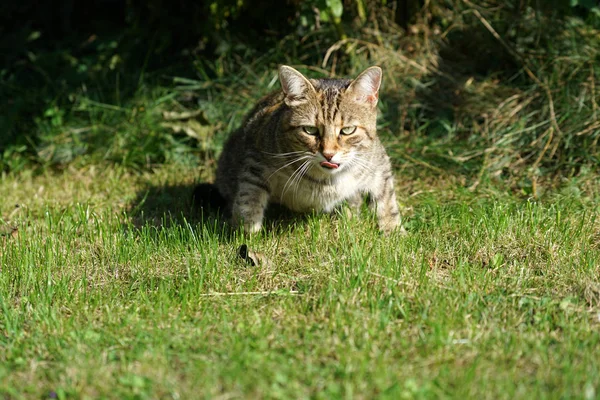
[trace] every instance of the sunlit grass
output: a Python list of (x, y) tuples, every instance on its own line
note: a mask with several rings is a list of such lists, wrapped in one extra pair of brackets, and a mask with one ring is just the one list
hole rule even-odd
[[(190, 209), (189, 197), (197, 172), (160, 169), (153, 174), (135, 174), (113, 167), (69, 171), (37, 177), (17, 176), (2, 178), (0, 191), (7, 194), (0, 206), (4, 231), (16, 226), (17, 236), (3, 236), (0, 248), (0, 361), (1, 391), (10, 398), (56, 396), (184, 398), (224, 396), (265, 397), (416, 397), (465, 396), (481, 398), (595, 397), (600, 389), (598, 356), (600, 299), (597, 202), (590, 198), (585, 185), (567, 187), (553, 196), (538, 201), (495, 192), (492, 186), (470, 193), (455, 182), (417, 180), (398, 187), (410, 235), (382, 237), (367, 209), (360, 218), (320, 215), (283, 222), (273, 219), (276, 226), (251, 239), (229, 234), (218, 224), (202, 224)], [(263, 254), (269, 262), (252, 268), (236, 255), (242, 243)]]

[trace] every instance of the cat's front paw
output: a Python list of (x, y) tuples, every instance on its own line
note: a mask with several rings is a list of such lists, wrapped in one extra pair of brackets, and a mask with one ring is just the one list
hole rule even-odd
[(403, 225), (399, 221), (395, 221), (391, 220), (393, 221), (387, 221), (387, 223), (380, 223), (380, 227), (379, 225), (380, 230), (384, 235), (388, 236), (393, 233), (397, 233), (401, 236), (403, 236), (407, 235), (407, 232)]
[(248, 233), (256, 233), (260, 231), (262, 227), (262, 223), (260, 222), (255, 222), (253, 223), (245, 223), (243, 224), (244, 228), (244, 231)]
[(243, 218), (239, 216), (234, 214), (231, 220), (232, 225), (237, 228), (243, 228), (244, 233), (256, 233), (260, 231), (262, 227), (262, 220), (254, 220), (247, 218)]

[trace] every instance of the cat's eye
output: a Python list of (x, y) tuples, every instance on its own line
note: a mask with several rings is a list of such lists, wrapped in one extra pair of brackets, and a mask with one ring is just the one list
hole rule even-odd
[(348, 127), (344, 127), (341, 129), (341, 133), (345, 135), (349, 135), (354, 133), (356, 131), (357, 127), (355, 126), (346, 126)]
[(317, 127), (313, 126), (304, 126), (303, 128), (304, 132), (310, 135), (317, 135), (319, 131)]

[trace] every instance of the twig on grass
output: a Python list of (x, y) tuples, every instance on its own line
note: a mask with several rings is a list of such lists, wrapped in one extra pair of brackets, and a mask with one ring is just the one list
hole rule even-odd
[(231, 296), (250, 296), (252, 295), (269, 296), (275, 295), (279, 296), (294, 295), (299, 295), (303, 293), (293, 290), (289, 291), (259, 291), (237, 292), (214, 292), (202, 294), (198, 295), (201, 297), (208, 297)]

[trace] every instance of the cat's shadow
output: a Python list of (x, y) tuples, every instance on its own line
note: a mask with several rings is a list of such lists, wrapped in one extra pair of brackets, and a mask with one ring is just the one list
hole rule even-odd
[[(221, 240), (226, 242), (231, 241), (238, 229), (229, 223), (229, 215), (224, 202), (213, 185), (205, 182), (198, 182), (191, 184), (159, 185), (150, 185), (138, 192), (135, 199), (131, 201), (128, 208), (132, 223), (135, 228), (152, 227), (158, 229), (166, 229), (176, 226), (191, 226), (195, 232), (202, 232), (217, 236)], [(268, 233), (273, 232), (277, 234), (294, 229), (294, 227), (306, 221), (311, 214), (302, 214), (293, 212), (283, 206), (276, 204), (269, 204), (263, 221), (264, 231)]]

